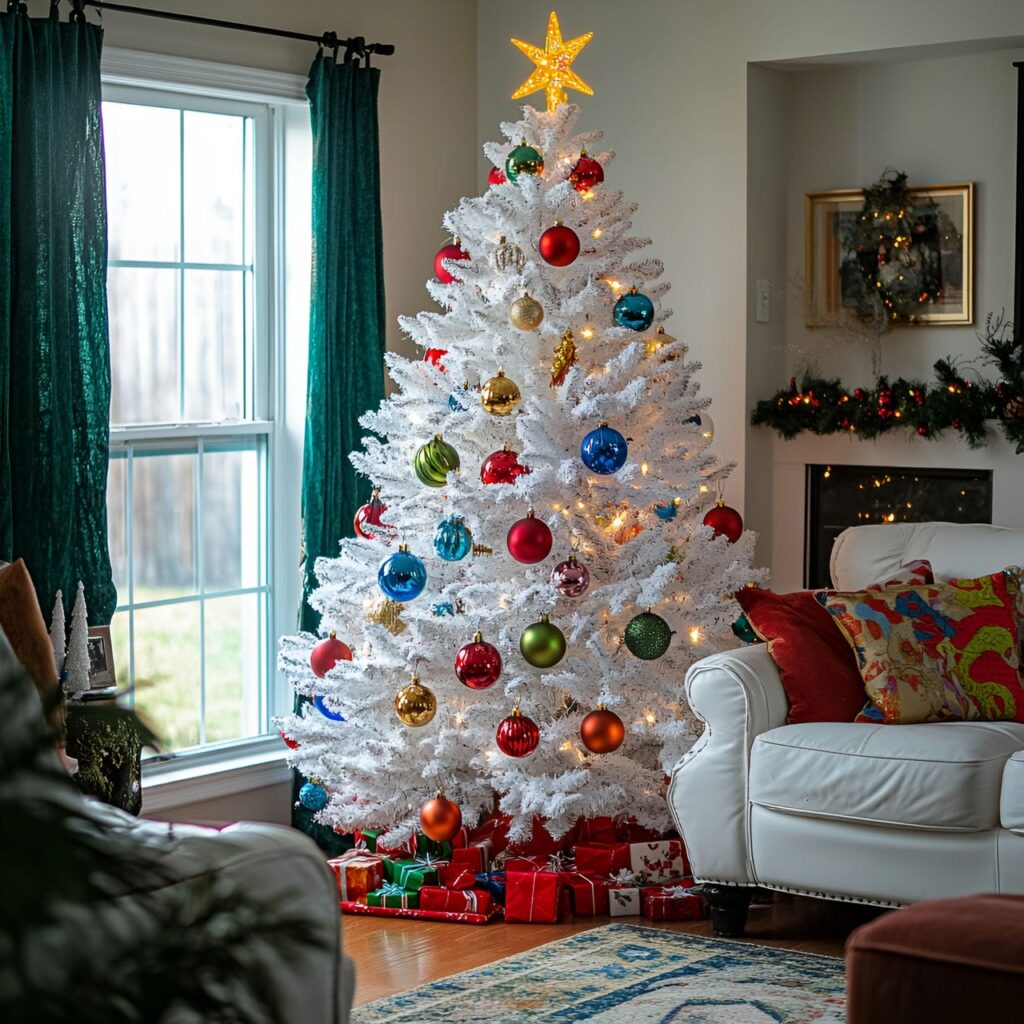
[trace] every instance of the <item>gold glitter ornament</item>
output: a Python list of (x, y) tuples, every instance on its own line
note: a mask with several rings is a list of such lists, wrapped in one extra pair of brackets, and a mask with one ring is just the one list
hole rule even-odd
[(497, 246), (491, 254), (490, 261), (493, 268), (496, 272), (505, 274), (518, 273), (523, 269), (526, 263), (526, 255), (518, 245), (506, 241), (505, 235), (501, 235)]
[[(659, 326), (654, 334), (646, 339), (645, 344), (645, 355), (650, 356), (657, 354), (664, 346), (676, 341), (675, 337), (667, 334), (663, 326)], [(675, 359), (675, 355), (668, 356), (666, 361), (671, 361)]]
[(522, 295), (511, 304), (509, 314), (512, 324), (519, 329), (525, 331), (532, 331), (540, 326), (544, 318), (544, 310), (540, 303), (525, 291)]
[(399, 636), (407, 629), (407, 625), (399, 618), (404, 605), (382, 596), (372, 601), (367, 611), (366, 620), (371, 623), (383, 625), (394, 636)]
[(496, 376), (488, 380), (481, 391), (481, 404), (487, 413), (497, 416), (506, 416), (511, 414), (521, 402), (521, 393), (515, 382), (506, 377), (503, 370), (499, 369)]
[(576, 363), (577, 348), (572, 330), (566, 330), (558, 346), (554, 351), (550, 374), (551, 378), (550, 384), (553, 388), (559, 386), (564, 382), (569, 370)]
[(405, 725), (413, 728), (427, 725), (434, 717), (437, 710), (437, 702), (434, 693), (428, 688), (420, 684), (418, 677), (413, 675), (409, 684), (396, 695), (394, 705), (397, 716)]

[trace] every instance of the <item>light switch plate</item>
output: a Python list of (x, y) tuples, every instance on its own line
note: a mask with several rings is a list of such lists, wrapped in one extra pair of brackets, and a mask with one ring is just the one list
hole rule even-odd
[(757, 323), (769, 323), (771, 320), (771, 283), (766, 280), (758, 280), (756, 283), (756, 308), (755, 315)]

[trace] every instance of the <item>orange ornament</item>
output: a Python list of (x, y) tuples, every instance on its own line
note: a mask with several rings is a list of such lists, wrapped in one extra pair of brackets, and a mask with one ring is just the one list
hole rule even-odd
[(596, 710), (589, 713), (582, 721), (580, 731), (582, 741), (589, 751), (596, 753), (608, 753), (617, 749), (623, 743), (625, 735), (625, 727), (618, 715), (608, 709), (602, 704)]
[(429, 838), (438, 842), (448, 842), (457, 834), (462, 826), (462, 816), (459, 807), (445, 797), (443, 789), (439, 788), (436, 796), (421, 805), (420, 820), (423, 833)]

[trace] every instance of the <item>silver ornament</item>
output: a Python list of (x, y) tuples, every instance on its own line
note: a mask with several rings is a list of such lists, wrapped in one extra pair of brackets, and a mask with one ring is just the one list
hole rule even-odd
[(521, 272), (526, 262), (526, 257), (522, 249), (517, 245), (506, 241), (505, 236), (501, 236), (497, 245), (491, 255), (490, 260), (492, 266), (496, 272), (505, 274)]

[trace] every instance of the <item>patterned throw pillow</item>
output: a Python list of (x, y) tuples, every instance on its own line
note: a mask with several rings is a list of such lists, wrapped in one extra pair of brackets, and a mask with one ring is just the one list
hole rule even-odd
[(893, 724), (955, 719), (1024, 720), (1024, 689), (1020, 676), (1020, 628), (1010, 587), (1004, 572), (976, 579), (952, 580), (943, 584), (902, 585), (843, 594), (823, 595), (819, 598), (854, 651), (873, 710), (859, 718)]

